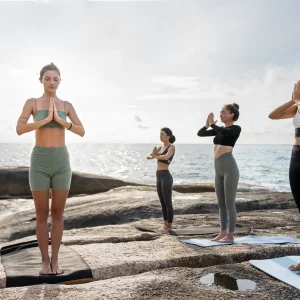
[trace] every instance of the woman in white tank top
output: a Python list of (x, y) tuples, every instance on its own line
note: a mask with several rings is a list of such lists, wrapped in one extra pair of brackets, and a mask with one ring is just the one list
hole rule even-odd
[[(269, 114), (269, 118), (274, 119), (280, 119), (293, 118), (293, 122), (295, 129), (295, 137), (292, 152), (289, 171), (289, 178), (291, 190), (295, 201), (300, 213), (300, 80), (294, 85), (294, 89), (292, 95), (291, 100), (277, 108)], [(290, 266), (290, 270), (295, 271), (300, 269), (300, 263)]]

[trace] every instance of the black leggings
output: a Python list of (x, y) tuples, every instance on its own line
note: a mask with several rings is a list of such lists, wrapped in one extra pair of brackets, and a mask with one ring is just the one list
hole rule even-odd
[(157, 191), (160, 201), (161, 204), (164, 221), (168, 221), (166, 222), (171, 223), (173, 222), (173, 213), (172, 198), (172, 194), (173, 178), (169, 170), (157, 170), (156, 173), (157, 182), (156, 183)]
[(290, 163), (289, 176), (290, 185), (293, 196), (299, 211), (300, 213), (300, 146), (294, 145), (292, 151), (291, 159)]

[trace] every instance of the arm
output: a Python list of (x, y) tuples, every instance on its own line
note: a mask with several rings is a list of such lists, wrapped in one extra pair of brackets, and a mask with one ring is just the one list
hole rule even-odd
[(161, 149), (161, 145), (157, 150), (156, 145), (153, 149), (152, 153), (151, 153), (145, 158), (149, 160), (154, 159), (154, 155), (157, 154), (159, 153), (157, 152)]
[(71, 123), (63, 120), (63, 119), (59, 118), (55, 121), (67, 129), (76, 134), (82, 137), (85, 135), (85, 131), (83, 126), (72, 104), (68, 102), (66, 102), (66, 103), (68, 107), (68, 116), (71, 121)]
[(214, 136), (218, 133), (213, 129), (209, 130), (206, 129), (209, 129), (205, 126), (199, 130), (197, 134), (200, 137)]
[(225, 127), (220, 127), (214, 124), (211, 124), (211, 127), (218, 133), (224, 136), (232, 136), (239, 135), (241, 131), (241, 127), (240, 126), (236, 126), (224, 128)]
[(154, 158), (161, 160), (167, 160), (174, 154), (175, 150), (175, 146), (173, 145), (171, 145), (168, 150), (168, 151), (165, 155), (161, 155), (157, 154), (158, 155), (153, 155), (153, 159)]
[(280, 106), (274, 110), (269, 114), (269, 118), (273, 120), (281, 119), (292, 118), (294, 117), (297, 111), (297, 106), (293, 100), (291, 100)]
[[(38, 129), (51, 121), (49, 116), (45, 119), (36, 122), (30, 123), (28, 123), (28, 119), (29, 119), (33, 111), (33, 103), (34, 99), (28, 99), (24, 105), (22, 112), (17, 122), (16, 131), (18, 135), (21, 135), (28, 132)], [(53, 115), (53, 110), (52, 113)]]

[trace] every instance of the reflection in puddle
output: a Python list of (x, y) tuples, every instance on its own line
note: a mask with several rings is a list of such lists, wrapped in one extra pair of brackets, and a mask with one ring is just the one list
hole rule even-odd
[(256, 289), (256, 284), (254, 281), (245, 279), (236, 279), (230, 276), (225, 274), (215, 273), (210, 273), (206, 275), (201, 277), (200, 280), (201, 283), (204, 284), (211, 286), (221, 286), (227, 289), (233, 290), (246, 291), (252, 290)]

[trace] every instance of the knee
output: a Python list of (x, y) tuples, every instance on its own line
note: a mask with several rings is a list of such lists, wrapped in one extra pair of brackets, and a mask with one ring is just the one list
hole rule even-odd
[(236, 213), (236, 206), (234, 201), (231, 201), (233, 202), (226, 203), (227, 210), (231, 213)]
[(36, 222), (39, 223), (43, 223), (47, 222), (49, 214), (49, 209), (44, 209), (46, 210), (38, 210), (36, 213)]
[(218, 205), (220, 209), (226, 209), (227, 207), (225, 206), (227, 206), (224, 200), (222, 200), (218, 199)]
[(52, 220), (57, 221), (61, 221), (63, 218), (63, 210), (59, 209), (51, 209), (51, 214)]
[(167, 211), (172, 212), (173, 212), (173, 208), (172, 203), (166, 206)]

